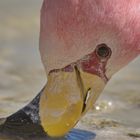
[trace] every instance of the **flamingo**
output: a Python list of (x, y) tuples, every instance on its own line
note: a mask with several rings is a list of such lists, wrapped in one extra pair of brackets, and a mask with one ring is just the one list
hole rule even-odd
[(140, 54), (140, 1), (138, 0), (64, 0), (44, 0), (41, 12), (40, 44), (39, 46), (42, 62), (44, 66), (48, 80), (47, 83), (38, 95), (33, 99), (31, 103), (26, 106), (6, 119), (1, 126), (0, 129), (3, 133), (11, 134), (38, 135), (47, 135), (51, 137), (61, 137), (68, 133), (77, 123), (93, 106), (106, 85), (113, 75), (129, 63)]

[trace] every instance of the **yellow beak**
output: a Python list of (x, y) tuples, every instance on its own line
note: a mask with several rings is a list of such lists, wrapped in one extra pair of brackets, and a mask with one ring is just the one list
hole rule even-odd
[(54, 137), (58, 137), (63, 136), (71, 130), (85, 113), (92, 107), (99, 95), (102, 91), (105, 85), (104, 81), (99, 77), (97, 75), (89, 74), (80, 70), (76, 67), (75, 67), (73, 72), (68, 72), (60, 71), (52, 73), (49, 74), (48, 78), (48, 82), (46, 87), (42, 95), (41, 95), (39, 112), (40, 116), (41, 124), (43, 127), (45, 132), (50, 136)]

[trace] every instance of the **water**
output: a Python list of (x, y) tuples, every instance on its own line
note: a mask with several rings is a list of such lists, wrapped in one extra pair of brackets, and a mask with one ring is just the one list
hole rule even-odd
[[(26, 0), (22, 1), (16, 0), (8, 1), (10, 0), (4, 0), (0, 2), (0, 118), (5, 117), (11, 114), (28, 103), (40, 90), (44, 85), (46, 81), (45, 73), (43, 67), (41, 63), (38, 49), (39, 27), (39, 13), (42, 1), (40, 0)], [(114, 76), (112, 80), (111, 80), (96, 104), (95, 108), (86, 115), (76, 127), (91, 131), (96, 134), (95, 140), (106, 140), (110, 139), (117, 140), (127, 140), (140, 139), (140, 58), (137, 59)], [(4, 140), (6, 139), (1, 137), (0, 140)]]

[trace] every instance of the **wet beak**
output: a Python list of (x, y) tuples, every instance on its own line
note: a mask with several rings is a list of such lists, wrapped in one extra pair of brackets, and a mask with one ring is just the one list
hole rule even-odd
[(56, 72), (50, 73), (48, 77), (48, 82), (42, 95), (41, 94), (40, 105), (40, 116), (41, 124), (43, 127), (45, 131), (49, 136), (56, 137), (62, 136), (64, 135), (74, 127), (81, 117), (82, 116), (92, 107), (98, 97), (105, 85), (104, 81), (99, 77), (97, 75), (89, 74), (78, 69), (78, 67), (73, 67), (73, 71), (71, 72), (60, 71)]

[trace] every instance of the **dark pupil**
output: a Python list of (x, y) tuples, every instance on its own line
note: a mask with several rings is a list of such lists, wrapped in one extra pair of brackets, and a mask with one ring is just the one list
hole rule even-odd
[(97, 54), (101, 57), (105, 58), (109, 56), (110, 54), (110, 50), (109, 46), (108, 48), (106, 44), (102, 44), (98, 46)]

